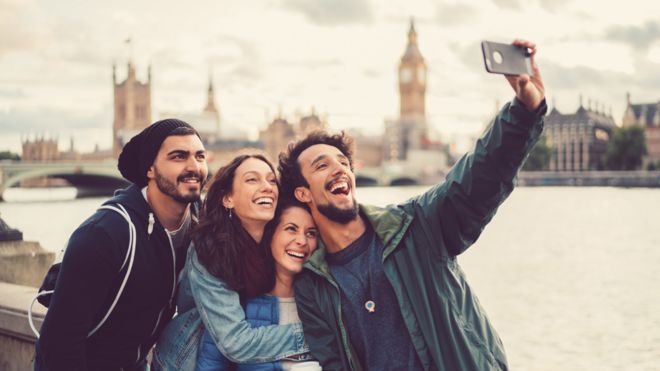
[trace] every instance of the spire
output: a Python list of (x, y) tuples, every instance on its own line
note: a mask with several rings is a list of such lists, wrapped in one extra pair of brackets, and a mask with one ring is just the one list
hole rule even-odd
[(127, 80), (128, 80), (132, 81), (136, 79), (136, 76), (135, 67), (132, 62), (133, 61), (129, 59), (128, 64), (127, 62), (128, 73)]
[(411, 18), (410, 24), (410, 28), (408, 34), (408, 43), (404, 54), (402, 57), (402, 61), (419, 61), (424, 60), (422, 56), (417, 43), (417, 35), (414, 24), (414, 20)]
[(113, 63), (112, 68), (112, 74), (113, 84), (116, 84), (116, 65), (117, 64)]
[(207, 103), (205, 108), (204, 109), (205, 112), (217, 112), (217, 109), (214, 102), (214, 95), (213, 78), (211, 74), (210, 73), (209, 79), (209, 83), (207, 93)]
[(411, 17), (410, 22), (410, 28), (408, 34), (408, 42), (411, 44), (416, 44), (417, 42), (417, 34), (414, 25), (414, 19), (415, 18)]

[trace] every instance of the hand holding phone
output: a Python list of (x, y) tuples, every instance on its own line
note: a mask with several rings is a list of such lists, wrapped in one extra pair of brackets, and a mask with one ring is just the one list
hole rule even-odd
[[(516, 39), (510, 45), (487, 42), (482, 42), (482, 50), (484, 54), (484, 62), (489, 73), (503, 73), (505, 78), (511, 86), (517, 97), (529, 111), (535, 111), (543, 102), (545, 98), (545, 90), (538, 65), (535, 59), (538, 50), (536, 44), (527, 40)], [(492, 53), (496, 51), (499, 52), (502, 59), (499, 63), (487, 62), (492, 58), (498, 58)]]
[(482, 41), (481, 46), (486, 70), (490, 73), (494, 73), (508, 75), (520, 75), (524, 74), (528, 75), (532, 74), (531, 62), (530, 55), (525, 47), (509, 44), (505, 44), (487, 41)]

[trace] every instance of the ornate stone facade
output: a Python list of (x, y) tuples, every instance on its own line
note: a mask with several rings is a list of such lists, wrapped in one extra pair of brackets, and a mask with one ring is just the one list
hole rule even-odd
[(58, 140), (53, 138), (47, 139), (42, 136), (40, 137), (36, 137), (32, 140), (27, 139), (22, 142), (22, 155), (21, 157), (22, 161), (31, 162), (42, 162), (55, 161), (59, 160), (60, 156), (58, 148)]
[(549, 167), (551, 171), (577, 171), (604, 170), (604, 157), (612, 132), (616, 125), (611, 114), (592, 107), (591, 101), (586, 109), (583, 105), (580, 98), (580, 106), (574, 114), (562, 114), (554, 106), (545, 119), (545, 133), (548, 145), (553, 149)]
[(644, 163), (656, 163), (660, 162), (660, 101), (651, 103), (633, 104), (632, 105), (630, 95), (628, 92), (627, 97), (627, 105), (622, 122), (624, 126), (639, 125), (643, 127), (645, 132), (645, 139), (647, 150), (647, 156)]
[(128, 72), (125, 80), (117, 84), (116, 71), (116, 66), (113, 65), (114, 110), (113, 131), (113, 145), (112, 152), (114, 157), (118, 158), (120, 152), (124, 145), (132, 137), (151, 124), (151, 68), (148, 69), (148, 78), (146, 83), (140, 82), (136, 77), (136, 73), (134, 65), (129, 61), (127, 67)]

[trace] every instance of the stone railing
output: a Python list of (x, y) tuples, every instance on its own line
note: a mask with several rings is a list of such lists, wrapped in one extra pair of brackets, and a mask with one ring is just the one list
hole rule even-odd
[[(34, 356), (34, 347), (36, 336), (29, 325), (28, 316), (28, 308), (54, 258), (54, 254), (45, 250), (36, 242), (23, 241), (21, 232), (11, 228), (0, 218), (0, 371), (20, 371), (31, 370)], [(37, 302), (33, 308), (33, 317), (36, 329), (40, 329), (47, 310)]]
[[(27, 307), (38, 290), (34, 287), (24, 286), (10, 283), (0, 282), (0, 370), (7, 371), (20, 371), (31, 370), (34, 356), (34, 345), (36, 338), (29, 325), (27, 315)], [(35, 326), (39, 329), (47, 310), (37, 302), (32, 309)]]

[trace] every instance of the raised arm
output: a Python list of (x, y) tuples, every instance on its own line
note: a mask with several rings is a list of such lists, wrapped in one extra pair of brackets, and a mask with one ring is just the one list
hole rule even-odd
[(229, 288), (226, 284), (209, 273), (199, 262), (195, 252), (191, 250), (190, 284), (195, 303), (207, 332), (216, 344), (218, 348), (230, 361), (238, 363), (262, 363), (275, 361), (296, 354), (307, 352), (301, 324), (283, 325), (275, 325), (252, 328), (247, 321), (237, 293)]
[(513, 101), (505, 105), (490, 124), (488, 129), (477, 142), (473, 150), (461, 158), (450, 171), (445, 181), (403, 206), (417, 217), (423, 218), (429, 229), (441, 243), (436, 244), (441, 254), (452, 256), (460, 254), (474, 243), (487, 223), (491, 220), (499, 205), (506, 199), (513, 189), (514, 179), (528, 154), (538, 140), (543, 128), (543, 117), (547, 109), (544, 96), (544, 88), (538, 66), (535, 61), (536, 46), (529, 42), (517, 40), (513, 44), (530, 48), (533, 75), (505, 76), (516, 94)]

